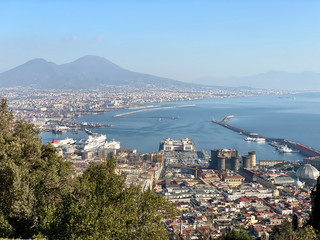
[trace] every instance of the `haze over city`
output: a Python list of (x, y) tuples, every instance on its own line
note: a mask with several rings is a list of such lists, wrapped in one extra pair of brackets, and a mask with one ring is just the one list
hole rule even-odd
[(95, 55), (103, 57), (129, 70), (146, 73), (177, 80), (190, 82), (209, 83), (218, 78), (230, 76), (247, 76), (276, 70), (290, 72), (302, 72), (306, 71), (319, 72), (320, 48), (320, 36), (317, 30), (320, 26), (320, 3), (316, 1), (251, 1), (247, 0), (207, 1), (97, 1), (40, 1), (36, 0), (26, 1), (2, 1), (0, 5), (2, 12), (0, 18), (2, 23), (0, 45), (0, 72), (6, 71), (34, 58), (42, 58), (58, 64), (64, 64), (86, 55)]
[(29, 0), (13, 0), (0, 2), (0, 145), (0, 239), (153, 239), (282, 240), (286, 239), (305, 240), (320, 239), (320, 33), (320, 1), (274, 0), (182, 0), (170, 1), (124, 0), (120, 1), (58, 0), (51, 1)]

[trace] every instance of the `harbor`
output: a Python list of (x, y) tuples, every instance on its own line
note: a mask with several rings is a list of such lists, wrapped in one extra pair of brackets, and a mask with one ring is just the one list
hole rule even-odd
[(87, 133), (89, 135), (96, 135), (98, 134), (91, 129), (95, 129), (112, 127), (115, 125), (110, 124), (106, 124), (93, 122), (89, 122), (83, 121), (80, 123), (76, 123), (74, 118), (62, 118), (60, 119), (49, 119), (43, 122), (38, 128), (41, 132), (51, 132), (56, 135), (60, 135), (64, 132), (70, 132), (74, 134), (78, 134), (78, 131), (83, 131)]
[[(275, 96), (267, 96), (269, 97), (251, 98), (217, 99), (189, 101), (178, 103), (162, 104), (165, 106), (173, 106), (177, 104), (184, 105), (195, 105), (195, 107), (164, 109), (133, 114), (118, 118), (114, 118), (115, 112), (107, 112), (102, 115), (86, 115), (80, 118), (75, 118), (75, 123), (88, 122), (114, 125), (113, 127), (101, 128), (87, 127), (91, 130), (99, 134), (105, 134), (111, 138), (117, 139), (122, 142), (125, 148), (134, 148), (141, 152), (151, 152), (157, 150), (157, 141), (169, 137), (175, 139), (181, 139), (187, 137), (194, 140), (197, 145), (208, 151), (213, 148), (236, 148), (242, 154), (252, 150), (257, 152), (258, 160), (271, 160), (302, 161), (306, 156), (299, 153), (283, 153), (277, 150), (276, 147), (269, 145), (273, 141), (266, 141), (266, 143), (247, 142), (243, 140), (252, 133), (258, 133), (262, 136), (272, 137), (270, 139), (286, 139), (309, 146), (315, 149), (320, 149), (317, 132), (319, 131), (317, 115), (312, 114), (308, 115), (308, 111), (309, 105), (304, 105), (299, 111), (304, 111), (303, 114), (299, 114), (299, 118), (295, 115), (279, 112), (278, 108), (282, 108), (290, 109), (290, 107), (285, 101), (289, 101), (287, 98), (281, 99)], [(50, 131), (40, 133), (44, 144), (53, 139), (63, 139), (67, 137), (79, 140), (88, 137), (86, 132), (80, 130), (76, 135), (70, 130), (56, 136)], [(210, 122), (213, 112), (216, 120), (222, 120), (225, 116), (234, 115), (227, 124), (239, 128), (236, 132), (216, 124)], [(127, 109), (118, 111), (119, 114), (129, 112), (136, 111)], [(269, 111), (255, 106), (264, 106), (267, 104)], [(177, 116), (178, 118), (174, 120), (159, 117), (172, 117)], [(295, 99), (295, 107), (300, 98)], [(283, 141), (280, 140), (276, 142), (281, 145)], [(309, 123), (300, 126), (301, 122)], [(287, 124), (287, 119), (291, 119), (289, 124)], [(315, 108), (317, 102), (311, 106)], [(242, 131), (243, 135), (237, 134)], [(289, 148), (291, 144), (286, 144)], [(310, 128), (314, 129), (311, 133)], [(247, 129), (248, 135), (245, 134)]]
[[(211, 122), (215, 123), (221, 126), (236, 132), (241, 135), (247, 136), (246, 141), (249, 138), (263, 139), (271, 145), (277, 149), (282, 149), (282, 152), (287, 152), (285, 153), (294, 152), (298, 152), (305, 156), (306, 157), (313, 157), (320, 156), (320, 151), (317, 150), (305, 145), (298, 143), (282, 138), (276, 138), (266, 137), (259, 134), (242, 129), (228, 124), (229, 120), (234, 117), (232, 116), (228, 116), (223, 119), (224, 120), (219, 121), (212, 118)], [(284, 148), (285, 146), (287, 149), (291, 149), (293, 151), (287, 150), (283, 150)]]

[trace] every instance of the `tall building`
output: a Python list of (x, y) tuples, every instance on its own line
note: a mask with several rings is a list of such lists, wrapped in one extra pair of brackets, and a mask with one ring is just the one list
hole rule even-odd
[(253, 151), (248, 152), (248, 155), (242, 156), (240, 155), (236, 149), (215, 149), (211, 150), (211, 162), (210, 160), (209, 168), (216, 170), (223, 170), (228, 169), (237, 171), (240, 167), (245, 168), (251, 168), (256, 166), (256, 153), (257, 152)]
[(254, 151), (250, 151), (251, 152), (248, 152), (249, 157), (250, 155), (251, 164), (250, 162), (251, 167), (255, 167), (256, 165), (256, 152)]
[(233, 170), (238, 171), (240, 167), (240, 162), (238, 157), (232, 157), (230, 161), (230, 166), (231, 164), (230, 169)]
[(210, 163), (209, 168), (216, 170), (222, 170), (229, 169), (236, 170), (234, 169), (238, 166), (239, 156), (238, 151), (235, 149), (215, 149), (211, 150), (211, 159)]

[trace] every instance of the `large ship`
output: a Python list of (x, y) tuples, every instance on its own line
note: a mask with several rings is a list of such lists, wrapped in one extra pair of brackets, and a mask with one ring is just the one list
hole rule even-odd
[(76, 143), (77, 142), (73, 139), (71, 138), (66, 137), (68, 138), (63, 139), (58, 141), (59, 140), (53, 140), (52, 143), (53, 146), (56, 147), (62, 146), (69, 145)]
[(105, 149), (114, 150), (120, 149), (120, 142), (114, 140), (110, 142), (106, 142), (104, 145), (104, 147)]
[(106, 142), (106, 135), (100, 135), (95, 137), (89, 136), (89, 138), (84, 142), (82, 146), (83, 146), (83, 150), (88, 151), (96, 150), (97, 149), (104, 146)]

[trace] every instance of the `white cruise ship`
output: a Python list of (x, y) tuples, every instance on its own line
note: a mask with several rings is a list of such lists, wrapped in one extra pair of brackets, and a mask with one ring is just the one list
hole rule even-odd
[(62, 146), (69, 145), (76, 143), (76, 141), (72, 138), (68, 138), (68, 137), (59, 141), (57, 140), (53, 140), (52, 143), (53, 146), (56, 147)]
[(104, 146), (106, 142), (106, 135), (100, 135), (95, 137), (89, 136), (89, 138), (84, 142), (83, 146), (83, 150), (88, 151), (96, 150), (97, 149)]
[(104, 146), (105, 149), (115, 150), (120, 149), (120, 142), (116, 141), (112, 140), (114, 141), (108, 142), (106, 142)]

